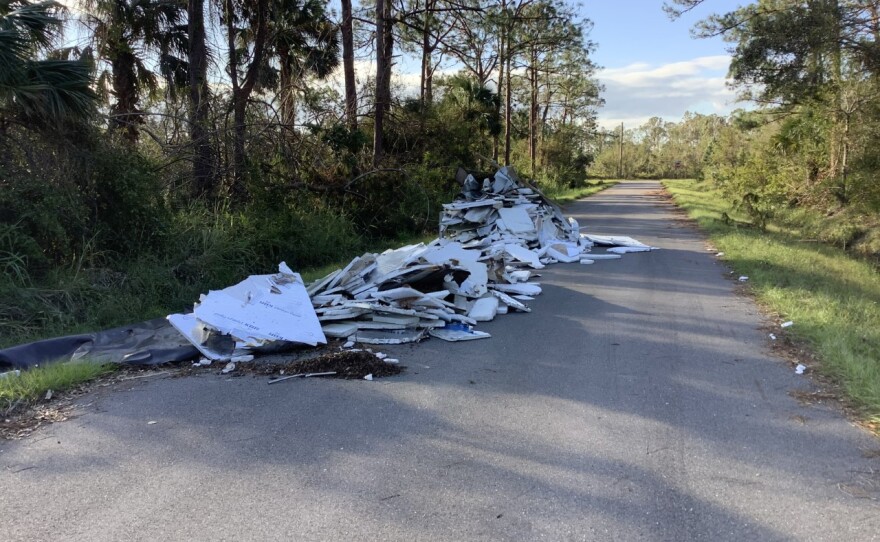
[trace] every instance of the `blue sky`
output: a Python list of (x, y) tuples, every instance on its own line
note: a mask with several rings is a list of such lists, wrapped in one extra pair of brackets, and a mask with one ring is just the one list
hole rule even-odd
[(599, 111), (600, 124), (605, 127), (617, 126), (622, 121), (628, 127), (634, 127), (652, 116), (658, 116), (675, 121), (687, 111), (725, 114), (739, 106), (734, 100), (734, 93), (726, 87), (725, 81), (729, 60), (727, 50), (729, 46), (719, 38), (694, 40), (690, 35), (690, 29), (697, 21), (714, 12), (725, 12), (736, 8), (743, 1), (725, 0), (706, 0), (705, 4), (673, 22), (662, 10), (663, 0), (623, 0), (616, 2), (599, 0), (584, 3), (580, 13), (594, 22), (590, 38), (599, 45), (593, 59), (603, 68), (597, 75), (606, 88), (604, 95), (606, 106)]

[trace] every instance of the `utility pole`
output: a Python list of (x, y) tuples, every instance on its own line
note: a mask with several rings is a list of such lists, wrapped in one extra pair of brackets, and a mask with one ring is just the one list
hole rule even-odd
[(621, 121), (619, 140), (619, 152), (618, 161), (617, 176), (620, 180), (623, 176), (623, 147), (624, 129), (624, 125)]

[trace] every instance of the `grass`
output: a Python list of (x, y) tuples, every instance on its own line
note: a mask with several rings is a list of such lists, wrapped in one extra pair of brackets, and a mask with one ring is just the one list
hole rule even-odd
[(819, 371), (841, 384), (846, 395), (861, 411), (867, 421), (880, 424), (880, 275), (870, 262), (850, 256), (842, 249), (803, 239), (794, 227), (774, 222), (766, 231), (750, 226), (744, 216), (737, 213), (709, 184), (677, 180), (663, 182), (676, 201), (709, 235), (714, 245), (725, 254), (723, 258), (737, 274), (749, 276), (749, 285), (760, 303), (786, 320), (793, 320), (796, 324), (787, 330), (794, 338), (807, 343), (820, 360)]
[(22, 405), (29, 404), (44, 398), (50, 389), (54, 393), (64, 391), (113, 371), (113, 366), (87, 362), (60, 363), (39, 367), (24, 371), (17, 375), (13, 372), (7, 373), (5, 377), (0, 378), (0, 411), (7, 413)]

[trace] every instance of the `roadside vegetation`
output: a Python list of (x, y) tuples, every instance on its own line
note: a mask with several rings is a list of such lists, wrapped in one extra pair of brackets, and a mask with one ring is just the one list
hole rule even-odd
[(808, 344), (821, 360), (818, 370), (840, 382), (848, 396), (863, 410), (866, 417), (876, 423), (880, 422), (880, 276), (874, 263), (854, 256), (842, 249), (804, 238), (800, 229), (786, 225), (789, 221), (767, 223), (763, 229), (752, 223), (747, 215), (738, 211), (712, 183), (681, 180), (663, 182), (676, 201), (709, 235), (715, 247), (724, 254), (722, 258), (739, 275), (749, 276), (748, 285), (761, 304), (781, 318), (795, 323), (786, 333)]
[[(566, 1), (381, 0), (358, 5), (344, 0), (337, 15), (325, 0), (143, 1), (82, 0), (71, 11), (54, 1), (9, 0), (0, 7), (0, 347), (52, 336), (111, 327), (183, 310), (208, 289), (228, 286), (249, 274), (273, 271), (281, 260), (309, 276), (360, 253), (414, 241), (436, 231), (439, 205), (454, 197), (456, 167), (491, 173), (495, 163), (510, 164), (549, 193), (573, 197), (588, 185), (587, 167), (593, 160), (599, 90), (591, 58), (590, 24)], [(422, 65), (417, 88), (402, 88), (393, 77), (405, 56)], [(355, 73), (355, 64), (376, 66), (371, 73)]]
[(6, 416), (15, 411), (41, 400), (45, 400), (55, 394), (114, 371), (111, 366), (86, 362), (49, 365), (45, 367), (38, 367), (18, 374), (11, 372), (0, 378), (0, 414)]

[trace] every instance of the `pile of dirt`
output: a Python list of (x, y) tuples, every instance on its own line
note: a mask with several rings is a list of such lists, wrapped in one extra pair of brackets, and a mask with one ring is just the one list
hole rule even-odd
[(284, 363), (238, 365), (242, 369), (257, 374), (270, 375), (275, 377), (300, 374), (335, 372), (337, 374), (328, 376), (324, 378), (361, 379), (370, 374), (375, 378), (385, 377), (400, 374), (405, 367), (397, 364), (388, 363), (377, 358), (374, 353), (362, 351), (345, 351), (330, 353), (303, 360), (297, 360)]

